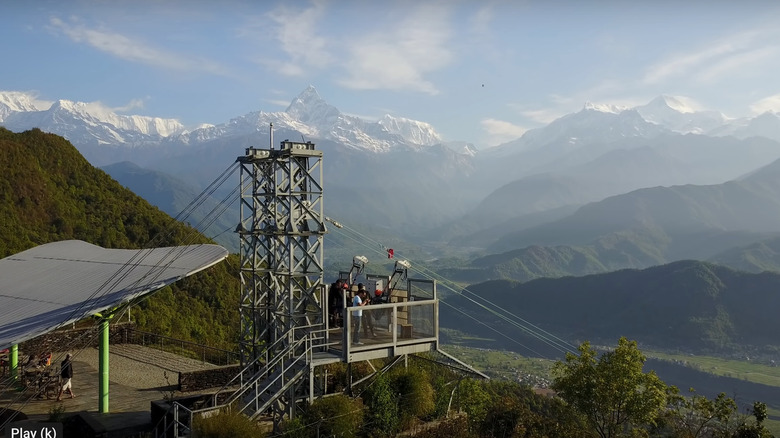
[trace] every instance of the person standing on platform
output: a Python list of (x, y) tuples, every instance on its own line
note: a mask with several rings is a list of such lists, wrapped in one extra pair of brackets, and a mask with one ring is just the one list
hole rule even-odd
[(343, 290), (345, 286), (345, 283), (343, 279), (337, 279), (336, 282), (331, 285), (328, 295), (328, 306), (330, 318), (330, 323), (331, 327), (341, 327), (341, 314), (343, 306)]
[[(371, 336), (375, 338), (376, 336), (374, 329), (373, 321), (372, 317), (372, 313), (373, 312), (369, 311), (365, 318), (362, 319), (364, 337), (365, 335), (366, 339), (369, 335), (369, 331)], [(369, 305), (372, 303), (368, 295), (364, 285), (361, 282), (358, 286), (358, 293), (365, 305)]]
[(65, 359), (61, 363), (60, 371), (60, 375), (62, 379), (62, 386), (61, 386), (56, 400), (60, 402), (63, 392), (68, 391), (70, 394), (70, 398), (74, 398), (75, 396), (73, 392), (72, 385), (73, 370), (72, 363), (72, 355), (68, 352)]
[[(360, 334), (362, 314), (363, 312), (361, 308), (353, 312), (353, 344), (358, 345), (364, 345), (360, 340)], [(368, 300), (366, 298), (366, 292), (362, 283), (358, 285), (358, 293), (353, 297), (352, 302), (353, 307), (362, 307), (368, 304)]]

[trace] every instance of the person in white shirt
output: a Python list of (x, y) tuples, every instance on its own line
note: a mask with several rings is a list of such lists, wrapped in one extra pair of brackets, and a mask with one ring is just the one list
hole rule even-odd
[[(353, 344), (358, 345), (363, 345), (360, 341), (360, 334), (362, 314), (363, 312), (361, 308), (353, 312)], [(353, 297), (353, 301), (352, 303), (353, 307), (363, 307), (369, 302), (366, 298), (366, 291), (362, 283), (358, 285), (358, 293)]]

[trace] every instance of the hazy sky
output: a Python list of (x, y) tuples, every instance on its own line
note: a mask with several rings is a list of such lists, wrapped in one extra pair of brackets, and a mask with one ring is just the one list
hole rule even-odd
[(62, 99), (100, 103), (122, 114), (137, 114), (177, 119), (189, 126), (201, 123), (217, 124), (253, 111), (280, 111), (311, 83), (325, 100), (345, 113), (372, 119), (388, 114), (430, 122), (446, 140), (466, 140), (483, 147), (519, 137), (525, 130), (543, 125), (560, 116), (580, 109), (586, 101), (635, 106), (662, 94), (689, 97), (702, 108), (719, 110), (731, 117), (742, 117), (780, 108), (780, 1), (496, 1), (458, 0), (439, 1), (143, 1), (30, 1), (0, 0), (0, 90), (34, 92), (43, 101)]

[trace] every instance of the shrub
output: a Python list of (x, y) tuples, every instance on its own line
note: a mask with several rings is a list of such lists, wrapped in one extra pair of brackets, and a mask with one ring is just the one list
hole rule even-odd
[(303, 418), (304, 422), (308, 427), (313, 428), (319, 436), (335, 436), (347, 438), (356, 436), (362, 425), (363, 419), (363, 412), (364, 406), (360, 400), (354, 400), (344, 395), (336, 395), (315, 401), (308, 409)]
[(266, 435), (258, 428), (257, 423), (242, 414), (222, 411), (216, 415), (206, 418), (196, 417), (193, 426), (193, 435), (202, 438), (231, 438), (235, 437), (250, 438), (261, 438)]

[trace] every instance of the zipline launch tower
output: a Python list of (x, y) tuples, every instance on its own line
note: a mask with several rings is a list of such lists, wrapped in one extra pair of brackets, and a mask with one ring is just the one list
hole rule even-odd
[[(271, 416), (276, 431), (283, 418), (293, 418), (309, 404), (328, 393), (328, 364), (346, 363), (346, 392), (382, 371), (375, 369), (370, 375), (355, 379), (352, 373), (352, 363), (378, 359), (390, 359), (384, 367), (390, 367), (409, 354), (433, 352), (460, 366), (465, 365), (439, 350), (438, 303), (435, 280), (406, 278), (407, 262), (397, 261), (394, 274), (388, 277), (376, 276), (372, 296), (379, 299), (369, 306), (346, 306), (352, 299), (350, 292), (343, 288), (340, 298), (326, 295), (323, 274), (323, 242), (326, 231), (323, 203), (323, 152), (315, 150), (312, 142), (299, 143), (284, 140), (278, 149), (246, 148), (246, 154), (236, 159), (240, 165), (240, 221), (236, 229), (240, 239), (240, 354), (243, 366), (240, 374), (218, 392), (210, 396), (208, 410), (237, 405), (237, 411), (254, 419)], [(360, 268), (366, 264), (366, 257), (354, 257)], [(360, 342), (361, 327), (366, 340)], [(241, 384), (238, 390), (229, 389), (236, 384)], [(367, 283), (373, 277), (364, 273)], [(368, 325), (361, 325), (359, 317)]]
[(284, 140), (278, 149), (246, 149), (246, 155), (237, 159), (240, 164), (240, 223), (237, 229), (240, 239), (241, 266), (240, 271), (241, 288), (240, 315), (240, 352), (243, 366), (257, 361), (261, 355), (279, 353), (290, 346), (296, 336), (302, 336), (293, 328), (306, 327), (313, 329), (323, 324), (321, 293), (323, 286), (323, 237), (326, 231), (324, 223), (322, 177), (322, 151), (316, 151), (312, 142), (300, 143)]

